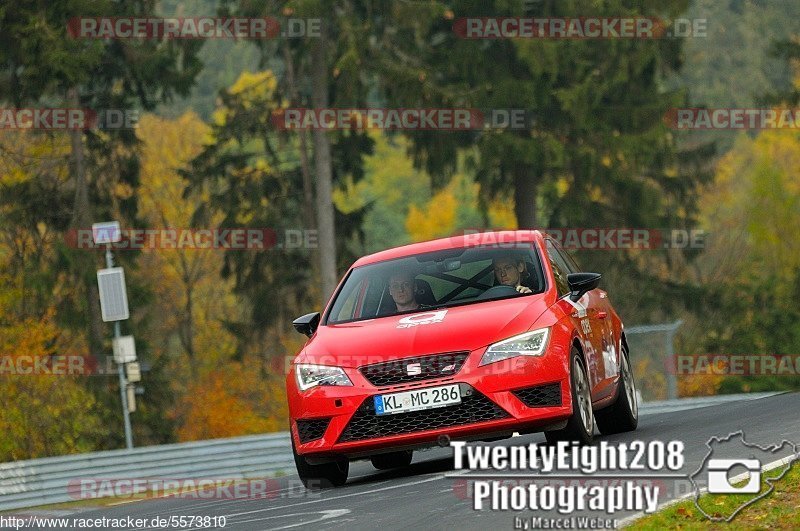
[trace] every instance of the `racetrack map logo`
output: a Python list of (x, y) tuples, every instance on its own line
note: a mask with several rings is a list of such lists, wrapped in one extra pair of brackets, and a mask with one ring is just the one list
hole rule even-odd
[[(699, 511), (708, 519), (717, 522), (729, 522), (745, 508), (768, 496), (775, 489), (775, 483), (781, 480), (800, 456), (798, 445), (787, 440), (782, 440), (779, 444), (763, 446), (747, 442), (742, 431), (736, 431), (724, 437), (711, 437), (706, 444), (708, 452), (697, 470), (689, 476), (694, 492), (694, 501)], [(745, 496), (742, 503), (734, 508), (729, 514), (720, 514), (719, 496), (737, 495)], [(728, 458), (732, 452), (739, 455), (735, 458)], [(709, 495), (701, 497), (702, 491), (707, 491)], [(767, 477), (766, 471), (776, 471)], [(704, 480), (706, 487), (700, 487)]]

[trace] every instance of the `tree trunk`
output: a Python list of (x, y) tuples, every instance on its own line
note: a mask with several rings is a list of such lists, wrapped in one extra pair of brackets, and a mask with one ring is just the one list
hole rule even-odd
[[(309, 158), (308, 131), (301, 129), (297, 131), (299, 139), (299, 150), (303, 191), (303, 222), (305, 230), (318, 230), (315, 209), (316, 211), (313, 175)], [(292, 107), (301, 105), (294, 67), (294, 60), (288, 43), (284, 39), (283, 52), (286, 74), (287, 91), (289, 95)], [(309, 257), (311, 278), (319, 278), (320, 264), (319, 249), (308, 249)], [(312, 293), (316, 293), (315, 289)]]
[[(332, 294), (337, 283), (335, 233), (334, 220), (334, 207), (332, 199), (332, 164), (330, 140), (325, 131), (321, 129), (314, 129), (313, 134), (314, 158), (316, 177), (316, 200), (322, 300), (323, 305)], [(328, 107), (328, 76), (326, 58), (326, 41), (324, 27), (319, 37), (314, 40), (311, 65), (312, 93), (312, 102), (315, 109), (323, 109)]]
[[(99, 362), (102, 359), (103, 325), (99, 304), (99, 292), (95, 275), (91, 274), (94, 270), (94, 264), (91, 253), (84, 249), (76, 249), (78, 270), (74, 272), (83, 280), (87, 299), (88, 319), (88, 342), (91, 356)], [(78, 230), (86, 230), (91, 228), (92, 221), (88, 196), (88, 187), (84, 157), (83, 132), (79, 130), (71, 130), (69, 134), (71, 143), (70, 162), (75, 184), (75, 192), (71, 225)], [(73, 108), (81, 108), (77, 89), (73, 87), (68, 92), (69, 105)]]
[(537, 193), (538, 177), (534, 175), (528, 167), (520, 165), (514, 169), (514, 186), (515, 214), (517, 221), (518, 228), (523, 229), (535, 229), (537, 221)]
[[(316, 229), (313, 181), (308, 154), (307, 131), (301, 128), (298, 132), (300, 147), (300, 155), (301, 171), (303, 187), (303, 220), (306, 229)], [(294, 62), (289, 45), (284, 40), (283, 49), (284, 62), (286, 70), (286, 82), (291, 104), (296, 107), (300, 103), (294, 67)]]
[[(194, 323), (194, 289), (196, 281), (196, 277), (193, 266), (196, 262), (189, 263), (185, 254), (182, 251), (179, 257), (181, 270), (181, 280), (185, 299), (184, 310), (179, 322), (179, 338), (188, 358), (190, 367), (190, 374), (194, 380), (195, 374)], [(162, 213), (162, 222), (164, 226), (168, 226), (165, 218)]]
[(196, 374), (196, 366), (194, 342), (194, 299), (193, 295), (194, 285), (194, 279), (188, 278), (188, 274), (184, 279), (185, 285), (185, 297), (186, 295), (184, 322), (184, 347), (186, 351), (190, 366), (190, 373), (194, 381)]

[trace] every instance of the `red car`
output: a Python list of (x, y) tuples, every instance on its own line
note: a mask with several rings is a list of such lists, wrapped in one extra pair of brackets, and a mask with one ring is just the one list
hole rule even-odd
[(350, 460), (369, 458), (378, 470), (409, 465), (414, 449), (438, 445), (447, 446), (450, 440), (496, 440), (517, 433), (544, 431), (548, 440), (592, 441), (595, 422), (603, 435), (636, 429), (638, 417), (637, 397), (623, 326), (604, 291), (597, 288), (601, 275), (582, 271), (557, 242), (538, 231), (505, 231), (463, 235), (404, 246), (362, 257), (348, 270), (322, 315), (314, 312), (294, 320), (294, 328), (310, 337), (293, 362), (286, 381), (293, 448), (299, 476), (308, 487), (339, 486), (346, 482)]

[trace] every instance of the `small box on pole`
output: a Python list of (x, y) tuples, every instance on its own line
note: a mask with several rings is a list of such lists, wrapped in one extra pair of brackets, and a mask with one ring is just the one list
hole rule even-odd
[(127, 392), (127, 397), (128, 413), (132, 413), (136, 411), (135, 387), (131, 385), (128, 385), (126, 390)]
[(126, 364), (126, 368), (127, 382), (131, 383), (141, 382), (141, 373), (140, 366), (138, 362), (134, 361)]
[(121, 364), (132, 362), (136, 361), (136, 357), (135, 342), (133, 336), (128, 335), (128, 336), (115, 337), (112, 343), (115, 362)]

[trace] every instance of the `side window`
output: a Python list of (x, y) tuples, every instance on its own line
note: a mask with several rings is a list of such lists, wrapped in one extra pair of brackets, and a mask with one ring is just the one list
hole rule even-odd
[(570, 254), (564, 249), (556, 242), (554, 242), (554, 246), (558, 252), (562, 260), (566, 265), (569, 273), (576, 273), (581, 271), (577, 264)]
[(569, 289), (567, 279), (567, 275), (570, 271), (570, 269), (562, 256), (558, 252), (550, 239), (546, 240), (546, 244), (548, 259), (552, 267), (559, 296), (562, 296), (569, 293)]
[(359, 301), (359, 295), (363, 295), (363, 290), (365, 286), (365, 282), (363, 279), (357, 283), (345, 297), (336, 313), (331, 315), (331, 318), (335, 321), (343, 321), (352, 319), (356, 317), (356, 306)]

